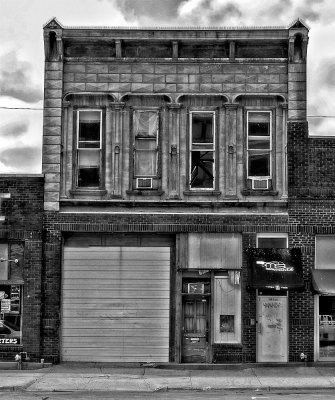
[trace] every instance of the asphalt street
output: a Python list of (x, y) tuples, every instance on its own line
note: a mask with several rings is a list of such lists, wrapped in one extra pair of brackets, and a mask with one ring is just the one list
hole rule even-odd
[(23, 392), (19, 391), (13, 392), (4, 392), (0, 393), (0, 400), (91, 400), (180, 400), (243, 400), (333, 400), (335, 397), (335, 390), (326, 390), (317, 393), (309, 391), (302, 391), (298, 392), (284, 391), (273, 393), (251, 391), (240, 393), (238, 392), (234, 393), (222, 391), (175, 391), (148, 393), (128, 392), (107, 393), (105, 392), (45, 392)]

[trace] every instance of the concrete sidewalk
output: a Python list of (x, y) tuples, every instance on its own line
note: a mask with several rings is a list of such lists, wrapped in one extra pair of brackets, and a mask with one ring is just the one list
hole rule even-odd
[(0, 390), (53, 391), (123, 391), (148, 392), (172, 390), (249, 390), (269, 391), (288, 390), (321, 390), (335, 388), (335, 367), (314, 367), (296, 366), (264, 367), (260, 366), (250, 367), (223, 366), (222, 370), (217, 364), (214, 369), (195, 369), (191, 368), (177, 369), (164, 369), (148, 367), (121, 367), (95, 364), (75, 363), (65, 363), (46, 368), (35, 370), (0, 370)]

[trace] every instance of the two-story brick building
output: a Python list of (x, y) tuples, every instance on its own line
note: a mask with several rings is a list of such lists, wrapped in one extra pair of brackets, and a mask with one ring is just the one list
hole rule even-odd
[(289, 216), (288, 185), (288, 172), (297, 173), (303, 156), (295, 153), (291, 163), (287, 164), (287, 150), (299, 135), (308, 135), (306, 117), (306, 63), (308, 28), (299, 18), (287, 27), (221, 28), (169, 28), (165, 29), (66, 27), (53, 19), (44, 26), (45, 60), (45, 88), (43, 137), (44, 209), (45, 242), (44, 247), (42, 342), (43, 356), (47, 361), (173, 362), (286, 362), (299, 360), (301, 351), (313, 357), (313, 296), (309, 282), (308, 257), (294, 218)]

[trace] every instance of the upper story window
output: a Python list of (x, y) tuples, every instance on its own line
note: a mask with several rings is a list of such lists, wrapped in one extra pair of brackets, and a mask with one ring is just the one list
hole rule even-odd
[(215, 189), (215, 113), (211, 111), (190, 112), (190, 189)]
[(134, 177), (136, 180), (136, 188), (151, 189), (156, 188), (153, 179), (158, 177), (158, 158), (159, 122), (159, 117), (158, 110), (135, 110), (133, 116), (134, 136), (134, 140), (133, 144), (134, 148)]
[(271, 127), (272, 115), (271, 111), (247, 111), (247, 177), (252, 180), (252, 189), (269, 189), (269, 181), (272, 177), (272, 129)]
[(77, 113), (77, 187), (82, 188), (99, 188), (101, 184), (101, 160), (102, 116), (101, 110), (78, 110)]

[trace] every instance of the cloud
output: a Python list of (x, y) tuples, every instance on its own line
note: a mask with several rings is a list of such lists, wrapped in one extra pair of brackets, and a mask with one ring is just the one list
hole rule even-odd
[(3, 164), (7, 169), (11, 169), (16, 171), (27, 172), (27, 169), (32, 170), (37, 170), (40, 168), (41, 158), (41, 148), (39, 147), (23, 146), (21, 147), (10, 148), (5, 150), (0, 153), (0, 164)]
[(162, 25), (167, 23), (174, 24), (176, 19), (178, 15), (178, 10), (181, 4), (187, 0), (117, 0), (117, 5), (121, 11), (124, 15), (124, 18), (128, 21), (138, 20), (140, 24), (143, 23), (148, 23), (151, 25)]
[(32, 73), (33, 67), (31, 63), (17, 60), (17, 55), (15, 51), (8, 52), (0, 57), (0, 95), (14, 98), (29, 103), (35, 103), (39, 101), (43, 98), (43, 93), (40, 87), (32, 82), (30, 75)]
[(11, 122), (0, 126), (0, 136), (8, 138), (17, 138), (23, 136), (28, 130), (29, 124), (25, 122)]

